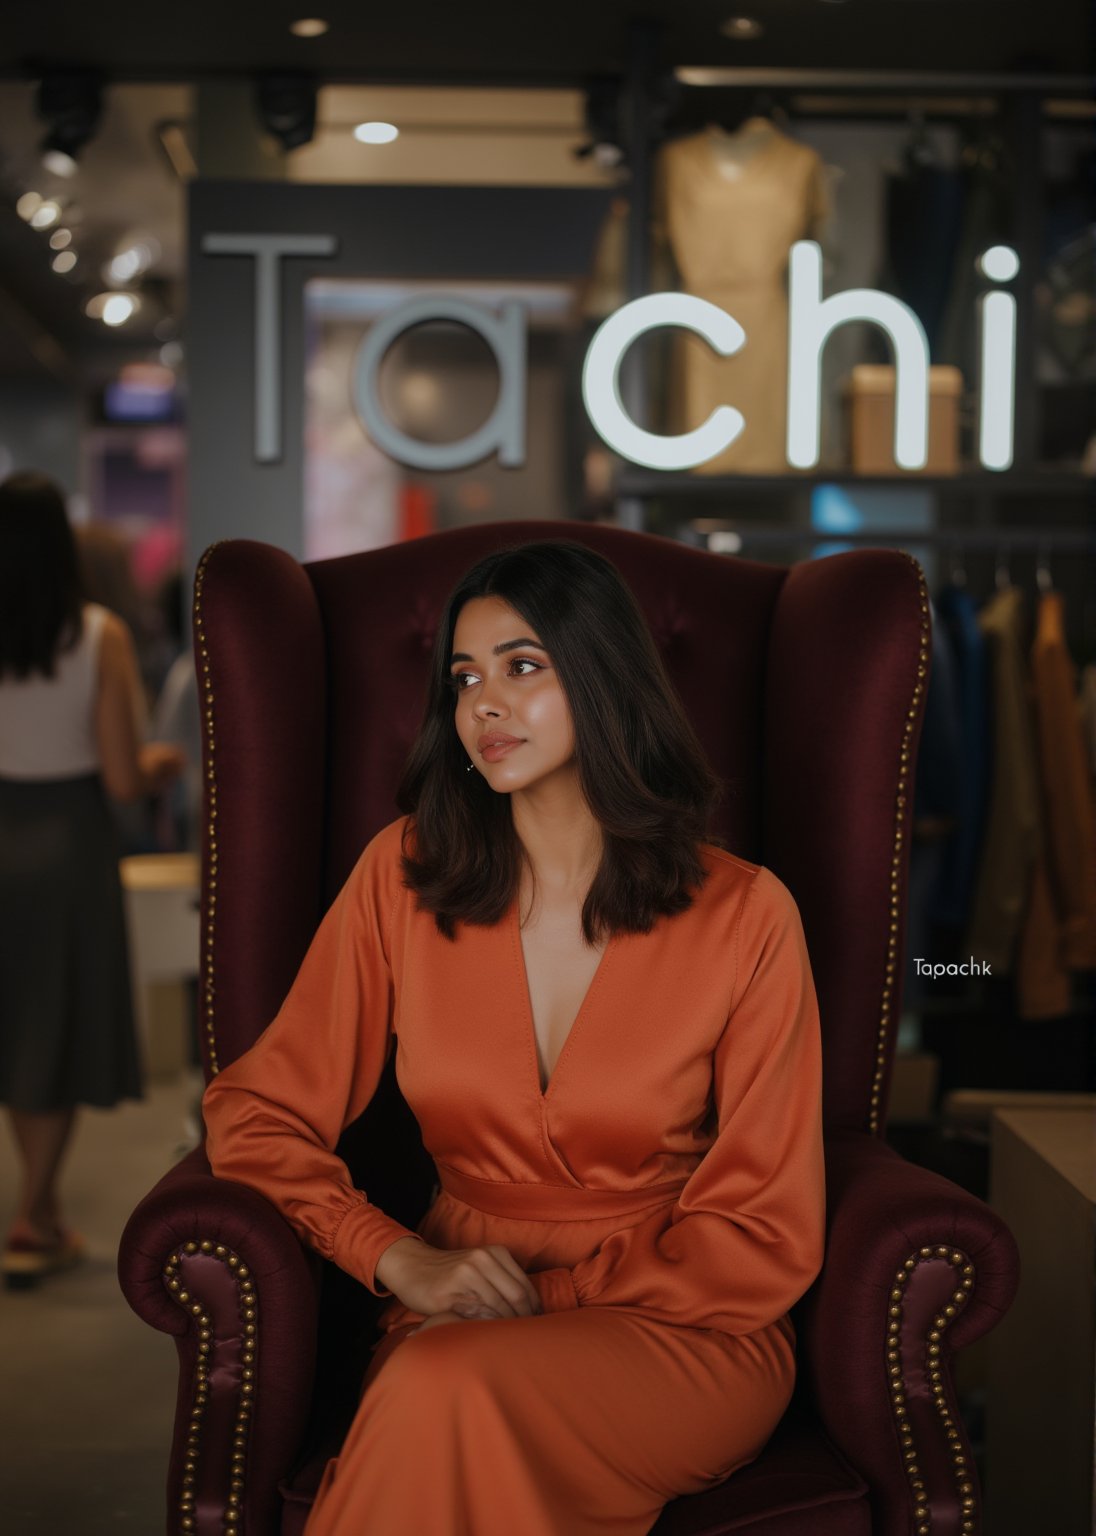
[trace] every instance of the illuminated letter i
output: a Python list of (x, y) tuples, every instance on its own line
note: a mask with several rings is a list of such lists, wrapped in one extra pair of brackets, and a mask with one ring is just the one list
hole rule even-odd
[[(985, 468), (997, 471), (1009, 469), (1013, 457), (1015, 373), (1016, 363), (1016, 301), (1010, 293), (990, 292), (980, 299), (981, 358), (979, 440), (979, 460)], [(993, 246), (978, 259), (979, 270), (993, 282), (1008, 282), (1018, 274), (1020, 262), (1016, 252), (1008, 246)]]

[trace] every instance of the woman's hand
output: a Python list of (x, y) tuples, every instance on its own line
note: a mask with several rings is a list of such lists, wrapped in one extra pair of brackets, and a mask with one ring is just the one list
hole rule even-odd
[(144, 794), (157, 794), (170, 785), (184, 770), (187, 759), (183, 748), (163, 742), (150, 742), (141, 747), (138, 755), (139, 769), (143, 782)]
[(533, 1284), (506, 1247), (499, 1245), (453, 1250), (437, 1249), (417, 1238), (399, 1238), (383, 1252), (374, 1275), (410, 1310), (429, 1316), (451, 1313), (466, 1321), (479, 1317), (508, 1317), (533, 1315), (542, 1312), (539, 1296)]
[(473, 1316), (463, 1316), (453, 1311), (448, 1311), (435, 1314), (426, 1318), (422, 1324), (410, 1331), (409, 1337), (425, 1329), (437, 1326), (461, 1321), (484, 1320), (497, 1317), (496, 1313), (485, 1309)]

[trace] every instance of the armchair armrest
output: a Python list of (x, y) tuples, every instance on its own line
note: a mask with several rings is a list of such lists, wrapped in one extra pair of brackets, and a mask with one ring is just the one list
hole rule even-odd
[(816, 1406), (829, 1436), (872, 1487), (873, 1516), (880, 1530), (922, 1532), (934, 1531), (971, 1532), (980, 1528), (977, 1474), (956, 1399), (952, 1371), (954, 1354), (995, 1327), (1011, 1305), (1019, 1283), (1019, 1252), (1011, 1233), (990, 1206), (938, 1174), (904, 1160), (886, 1144), (865, 1132), (843, 1131), (826, 1135), (828, 1245), (822, 1273), (799, 1305), (799, 1338)]
[(122, 1292), (136, 1313), (155, 1328), (175, 1336), (180, 1366), (175, 1431), (167, 1483), (167, 1532), (223, 1536), (225, 1517), (252, 1536), (272, 1536), (280, 1529), (281, 1501), (277, 1486), (297, 1452), (305, 1430), (315, 1372), (320, 1260), (305, 1248), (277, 1210), (259, 1192), (212, 1175), (202, 1146), (170, 1170), (136, 1208), (125, 1228), (119, 1245), (118, 1272)]

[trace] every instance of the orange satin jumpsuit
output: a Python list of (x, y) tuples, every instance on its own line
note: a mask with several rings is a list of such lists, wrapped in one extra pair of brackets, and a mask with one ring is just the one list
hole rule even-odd
[[(687, 911), (659, 918), (649, 933), (611, 937), (546, 1088), (542, 1092), (516, 903), (493, 928), (459, 923), (455, 942), (444, 938), (401, 880), (402, 816), (372, 838), (318, 930), (283, 1006), (254, 1046), (212, 1080), (202, 1102), (213, 1172), (263, 1192), (301, 1237), (379, 1296), (391, 1296), (373, 1274), (382, 1252), (397, 1239), (416, 1236), (445, 1250), (501, 1243), (530, 1275), (544, 1306), (539, 1316), (456, 1322), (411, 1335), (423, 1318), (392, 1296), (348, 1439), (326, 1468), (305, 1531), (314, 1536), (643, 1536), (675, 1495), (703, 1490), (757, 1457), (789, 1404), (795, 1372), (795, 1335), (787, 1312), (820, 1271), (824, 1239), (821, 1049), (816, 998), (798, 910), (787, 888), (768, 870), (701, 844), (707, 878)], [(436, 1165), (441, 1188), (415, 1234), (370, 1203), (333, 1150), (342, 1131), (367, 1107), (394, 1043), (398, 1081)]]

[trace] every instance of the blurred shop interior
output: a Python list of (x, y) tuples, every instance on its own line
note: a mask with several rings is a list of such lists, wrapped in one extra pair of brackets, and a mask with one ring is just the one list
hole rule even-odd
[[(1054, 0), (1036, 8), (889, 0), (742, 0), (742, 5), (561, 6), (519, 22), (503, 6), (470, 6), (435, 29), (329, 5), (321, 18), (225, 15), (208, 5), (98, 33), (60, 4), (26, 8), (0, 46), (0, 472), (41, 469), (65, 489), (90, 596), (123, 616), (138, 645), (148, 737), (185, 746), (189, 771), (159, 798), (116, 807), (146, 1067), (154, 1080), (195, 1073), (202, 762), (189, 613), (196, 560), (217, 538), (261, 538), (315, 561), (465, 525), (521, 518), (615, 523), (729, 557), (785, 564), (868, 546), (905, 549), (923, 565), (933, 604), (932, 672), (917, 770), (902, 1016), (887, 1135), (900, 1151), (989, 1200), (994, 1115), (1096, 1104), (1096, 132), (1085, 7)], [(747, 343), (727, 356), (684, 328), (653, 328), (626, 351), (619, 390), (630, 419), (649, 434), (686, 434), (729, 403), (747, 418), (736, 439), (698, 464), (661, 469), (614, 450), (583, 400), (583, 363), (600, 325), (630, 302), (660, 292), (689, 293), (733, 315)], [(919, 466), (900, 468), (895, 447), (905, 360), (873, 319), (840, 323), (819, 349), (816, 451), (789, 460), (789, 355), (796, 345), (787, 276), (793, 246), (819, 258), (823, 296), (870, 290), (902, 302), (927, 342), (927, 450)], [(399, 439), (433, 447), (463, 443), (500, 408), (499, 347), (453, 317), (409, 322), (366, 378), (361, 348), (388, 311), (433, 296), (521, 314), (525, 349), (518, 450), (407, 463), (366, 428), (369, 389)], [(331, 244), (278, 257), (272, 352), (259, 351), (259, 258), (216, 242), (273, 232)], [(987, 1379), (977, 1348), (965, 1356), (967, 1428), (979, 1439)]]

